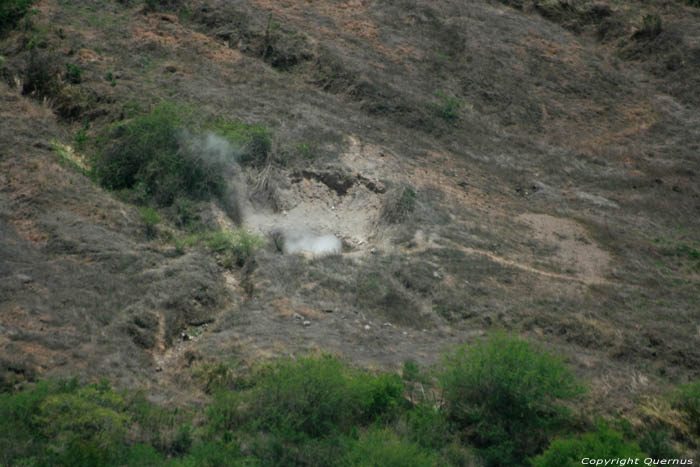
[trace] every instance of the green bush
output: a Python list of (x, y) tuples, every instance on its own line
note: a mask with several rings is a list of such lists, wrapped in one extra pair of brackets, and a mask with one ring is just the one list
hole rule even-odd
[(109, 136), (114, 140), (95, 160), (94, 167), (97, 177), (103, 186), (113, 189), (132, 188), (142, 192), (147, 199), (152, 199), (161, 206), (170, 205), (180, 194), (195, 199), (208, 199), (212, 197), (224, 197), (227, 193), (227, 185), (225, 177), (231, 162), (219, 157), (204, 157), (200, 151), (196, 151), (187, 143), (192, 136), (186, 131), (194, 125), (194, 114), (188, 107), (162, 104), (149, 113), (134, 118), (113, 128)]
[(400, 439), (388, 429), (383, 430), (374, 428), (370, 430), (356, 442), (352, 443), (346, 455), (337, 462), (336, 466), (389, 467), (404, 467), (408, 466), (415, 467), (428, 467), (442, 465), (439, 458), (434, 453), (425, 450), (416, 444)]
[(399, 403), (403, 387), (399, 378), (394, 375), (374, 376), (350, 369), (334, 358), (326, 356), (320, 358), (302, 358), (295, 360), (280, 360), (262, 369), (257, 376), (250, 403), (250, 413), (254, 420), (254, 425), (263, 430), (279, 433), (287, 439), (298, 440), (306, 437), (317, 438), (336, 432), (347, 432), (353, 425), (369, 423), (391, 412)]
[(566, 419), (567, 411), (556, 403), (560, 400), (571, 399), (581, 392), (581, 388), (575, 381), (572, 372), (557, 358), (527, 342), (513, 336), (497, 333), (480, 343), (459, 348), (454, 356), (446, 360), (441, 381), (448, 417), (466, 432), (470, 440), (477, 446), (488, 465), (517, 465), (544, 445), (548, 434)]
[(81, 83), (82, 79), (82, 69), (78, 66), (70, 63), (66, 63), (66, 68), (65, 79), (72, 84), (77, 84)]
[(0, 35), (11, 29), (29, 12), (29, 8), (33, 2), (33, 0), (3, 0), (0, 4)]
[(0, 462), (4, 465), (67, 465), (86, 466), (117, 465), (122, 463), (122, 456), (135, 454), (125, 447), (125, 436), (133, 425), (128, 402), (122, 393), (115, 392), (105, 383), (81, 385), (75, 380), (65, 382), (39, 382), (34, 389), (14, 394), (0, 394)]
[[(558, 439), (553, 441), (548, 449), (541, 455), (536, 457), (532, 462), (532, 467), (571, 467), (580, 466), (583, 458), (598, 459), (638, 459), (636, 466), (648, 456), (643, 453), (637, 444), (625, 441), (620, 433), (615, 431), (604, 425), (600, 425), (596, 432), (583, 435), (579, 438)], [(632, 461), (629, 465), (636, 465)]]
[(700, 381), (696, 381), (688, 384), (682, 385), (677, 391), (673, 398), (673, 407), (681, 411), (690, 423), (696, 434), (700, 435)]
[(407, 427), (407, 438), (425, 448), (438, 450), (447, 444), (453, 438), (454, 428), (443, 412), (436, 409), (426, 404), (422, 404), (407, 412), (404, 417)]

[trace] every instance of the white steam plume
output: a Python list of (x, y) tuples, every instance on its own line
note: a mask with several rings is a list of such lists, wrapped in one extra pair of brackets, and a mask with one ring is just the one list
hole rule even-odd
[(310, 231), (298, 229), (292, 230), (285, 230), (279, 233), (282, 239), (282, 251), (286, 254), (292, 254), (306, 252), (317, 255), (332, 254), (338, 254), (342, 252), (342, 244), (340, 240), (333, 235), (320, 235)]

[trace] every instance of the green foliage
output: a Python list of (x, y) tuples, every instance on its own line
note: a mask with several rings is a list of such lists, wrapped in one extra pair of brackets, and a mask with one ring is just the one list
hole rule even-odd
[(95, 160), (94, 168), (97, 176), (102, 185), (112, 189), (136, 188), (147, 199), (152, 199), (161, 206), (170, 205), (178, 195), (182, 195), (195, 199), (208, 199), (212, 197), (222, 197), (228, 193), (225, 175), (227, 171), (227, 161), (215, 158), (203, 158), (199, 152), (188, 146), (186, 129), (193, 126), (194, 114), (188, 107), (162, 104), (149, 113), (138, 116), (127, 122), (119, 124), (112, 129), (111, 135), (114, 140)]
[(476, 444), (488, 465), (516, 465), (537, 451), (545, 441), (548, 433), (566, 419), (566, 410), (556, 403), (560, 400), (571, 399), (581, 392), (580, 386), (575, 382), (572, 372), (556, 357), (519, 338), (498, 333), (479, 343), (459, 348), (454, 356), (447, 359), (441, 381), (448, 416), (456, 424), (466, 430), (472, 442)]
[(115, 87), (117, 83), (116, 80), (116, 78), (112, 72), (108, 72), (107, 74), (106, 72), (105, 78), (110, 84), (113, 87)]
[(267, 164), (271, 149), (271, 138), (269, 130), (265, 127), (261, 125), (251, 125), (236, 121), (218, 119), (212, 124), (208, 126), (213, 132), (223, 137), (236, 148), (240, 151), (239, 158), (240, 164), (260, 167)]
[[(81, 386), (76, 380), (58, 382), (39, 382), (33, 389), (18, 393), (0, 394), (0, 462), (5, 465), (73, 465), (77, 466), (128, 465), (149, 465), (142, 462), (147, 452), (152, 459), (158, 458), (162, 464), (162, 456), (155, 454), (153, 450), (126, 446), (125, 441), (127, 433), (134, 423), (129, 402), (123, 393), (113, 391), (106, 382)], [(131, 464), (127, 459), (140, 460)]]
[(176, 198), (173, 205), (175, 209), (175, 219), (177, 224), (181, 227), (190, 228), (194, 228), (198, 227), (199, 216), (195, 205), (189, 198), (178, 197), (180, 198)]
[(646, 428), (646, 432), (644, 434), (639, 440), (640, 449), (653, 458), (660, 459), (666, 458), (667, 459), (679, 457), (678, 453), (673, 447), (670, 441), (670, 434), (668, 430), (662, 429), (658, 429)]
[(162, 221), (156, 210), (151, 207), (144, 206), (140, 208), (140, 218), (145, 227), (147, 235), (150, 237), (154, 237), (157, 233), (156, 226)]
[(313, 160), (318, 158), (319, 154), (319, 145), (317, 141), (306, 141), (297, 143), (296, 148), (297, 153), (302, 159), (307, 160)]
[(224, 266), (231, 268), (235, 266), (241, 267), (251, 260), (256, 252), (264, 245), (262, 238), (257, 235), (248, 232), (243, 228), (232, 230), (225, 230), (205, 234), (205, 243), (208, 248), (221, 255)]
[(86, 146), (89, 141), (89, 136), (87, 135), (87, 131), (84, 127), (83, 129), (77, 131), (73, 138), (74, 140), (75, 147), (78, 151), (82, 151)]
[(79, 84), (82, 80), (82, 69), (78, 66), (70, 63), (66, 63), (65, 79), (72, 84)]
[(193, 371), (193, 377), (202, 383), (205, 393), (212, 394), (225, 389), (232, 389), (235, 379), (231, 367), (224, 362), (205, 362), (197, 366)]
[(688, 5), (700, 8), (700, 0), (686, 0), (686, 2)]
[(673, 407), (679, 410), (683, 413), (694, 429), (696, 434), (700, 435), (700, 381), (693, 382), (683, 385), (677, 390), (673, 398)]
[[(557, 439), (553, 441), (548, 449), (541, 455), (536, 457), (532, 462), (533, 467), (571, 467), (580, 466), (582, 458), (599, 459), (638, 459), (639, 465), (647, 456), (635, 443), (625, 441), (622, 435), (601, 423), (596, 432), (586, 434), (578, 438)], [(629, 465), (636, 465), (631, 461)]]
[(405, 415), (405, 421), (408, 429), (407, 438), (425, 448), (438, 450), (447, 444), (453, 437), (454, 427), (447, 418), (445, 413), (428, 404), (421, 404), (408, 411)]
[(0, 35), (15, 27), (18, 22), (29, 12), (29, 8), (32, 4), (34, 0), (3, 0), (0, 4)]
[(426, 467), (442, 465), (439, 458), (434, 453), (424, 450), (419, 445), (400, 439), (389, 430), (375, 429), (370, 430), (357, 441), (352, 444), (347, 453), (336, 465), (341, 466), (384, 467), (403, 467), (407, 466), (416, 467)]
[(463, 103), (462, 101), (454, 97), (448, 95), (440, 91), (439, 91), (434, 94), (440, 99), (440, 104), (434, 106), (434, 109), (438, 116), (449, 123), (453, 123), (459, 119), (459, 110)]
[(325, 356), (321, 358), (302, 358), (295, 360), (280, 360), (261, 369), (257, 376), (257, 382), (250, 401), (250, 413), (254, 417), (256, 426), (265, 431), (280, 433), (285, 439), (296, 440), (306, 437), (316, 438), (338, 431), (346, 431), (355, 424), (372, 422), (379, 417), (390, 413), (399, 403), (403, 387), (398, 377), (390, 375), (374, 376), (350, 369), (333, 357)]

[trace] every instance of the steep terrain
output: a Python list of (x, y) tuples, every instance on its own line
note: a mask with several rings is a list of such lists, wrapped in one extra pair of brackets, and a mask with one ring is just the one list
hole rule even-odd
[[(190, 401), (204, 396), (192, 379), (192, 369), (203, 362), (234, 359), (247, 363), (315, 350), (335, 353), (357, 365), (394, 370), (408, 359), (430, 366), (452, 347), (497, 328), (515, 331), (560, 353), (592, 387), (585, 404), (602, 412), (642, 417), (638, 402), (700, 375), (700, 9), (682, 1), (597, 2), (581, 1), (335, 0), (202, 0), (158, 2), (45, 0), (0, 43), (0, 366), (4, 386), (42, 376), (104, 377), (123, 387), (147, 387), (153, 400)], [(150, 110), (163, 101), (189, 106), (204, 116), (265, 126), (273, 136), (265, 163), (237, 166), (234, 179), (243, 228), (264, 238), (267, 245), (242, 267), (232, 267), (209, 249), (179, 241), (187, 235), (170, 208), (163, 208), (153, 236), (129, 195), (107, 190), (84, 174), (104, 144), (108, 127)], [(273, 232), (291, 229), (339, 237), (344, 247), (341, 255), (281, 254)], [(210, 229), (236, 226), (219, 202), (201, 201), (192, 209)]]

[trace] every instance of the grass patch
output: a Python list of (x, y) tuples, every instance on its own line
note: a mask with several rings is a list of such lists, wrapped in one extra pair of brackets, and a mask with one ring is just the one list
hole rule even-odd
[(140, 217), (141, 221), (145, 227), (146, 233), (149, 238), (155, 237), (157, 233), (157, 225), (162, 221), (156, 210), (151, 207), (144, 206), (140, 208)]
[(251, 125), (236, 121), (221, 119), (217, 119), (213, 123), (205, 125), (205, 128), (226, 139), (231, 145), (237, 149), (238, 160), (241, 164), (258, 167), (262, 167), (268, 162), (271, 151), (271, 135), (269, 130), (265, 127), (261, 125)]
[(188, 236), (181, 238), (175, 240), (175, 245), (178, 250), (183, 250), (189, 246), (199, 245), (204, 246), (218, 255), (222, 265), (228, 268), (241, 267), (245, 265), (248, 261), (252, 260), (256, 252), (265, 245), (262, 238), (257, 235), (249, 233), (243, 228), (234, 230), (224, 230), (212, 232), (197, 232)]
[(52, 140), (51, 146), (54, 153), (62, 164), (69, 167), (77, 172), (81, 173), (84, 175), (89, 175), (90, 171), (88, 166), (83, 158), (78, 154), (74, 150), (71, 146), (62, 144)]

